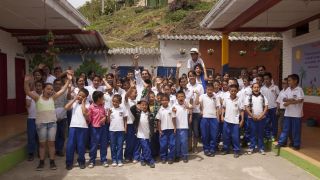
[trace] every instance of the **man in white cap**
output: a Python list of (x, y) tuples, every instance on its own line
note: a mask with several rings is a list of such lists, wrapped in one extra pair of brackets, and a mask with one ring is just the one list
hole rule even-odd
[(199, 52), (197, 48), (191, 48), (190, 53), (191, 57), (192, 58), (188, 60), (187, 66), (188, 70), (194, 70), (194, 66), (198, 64), (201, 64), (202, 67), (205, 68), (203, 60), (199, 57)]

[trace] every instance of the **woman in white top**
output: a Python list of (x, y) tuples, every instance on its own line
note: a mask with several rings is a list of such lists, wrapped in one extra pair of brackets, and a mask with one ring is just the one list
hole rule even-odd
[(36, 170), (41, 170), (44, 168), (45, 148), (46, 142), (48, 142), (48, 146), (50, 159), (50, 168), (53, 170), (57, 169), (54, 161), (55, 157), (55, 141), (56, 127), (57, 127), (56, 123), (57, 119), (56, 117), (54, 101), (66, 91), (72, 79), (72, 74), (68, 73), (67, 77), (69, 78), (61, 90), (55, 93), (54, 94), (53, 85), (47, 82), (44, 86), (42, 95), (35, 94), (30, 91), (29, 82), (32, 78), (28, 75), (25, 76), (24, 88), (26, 95), (27, 95), (36, 102), (36, 109), (37, 113), (36, 118), (37, 131), (39, 138), (39, 143), (40, 147), (39, 148), (40, 162)]

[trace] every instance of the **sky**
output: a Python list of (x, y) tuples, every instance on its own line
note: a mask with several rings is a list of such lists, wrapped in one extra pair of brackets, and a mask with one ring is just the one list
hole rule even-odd
[(66, 0), (70, 3), (76, 8), (80, 7), (82, 5), (87, 1), (90, 1), (88, 0)]

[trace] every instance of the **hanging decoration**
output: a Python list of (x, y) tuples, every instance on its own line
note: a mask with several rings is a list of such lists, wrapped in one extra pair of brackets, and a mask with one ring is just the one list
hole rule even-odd
[(256, 50), (264, 52), (268, 52), (272, 50), (275, 46), (275, 42), (273, 41), (260, 41), (259, 43), (258, 41), (256, 48), (255, 46), (255, 50)]
[(239, 53), (240, 56), (243, 56), (247, 54), (247, 51), (243, 50), (240, 50)]
[(211, 48), (207, 50), (207, 52), (209, 55), (213, 55), (214, 51), (215, 50)]

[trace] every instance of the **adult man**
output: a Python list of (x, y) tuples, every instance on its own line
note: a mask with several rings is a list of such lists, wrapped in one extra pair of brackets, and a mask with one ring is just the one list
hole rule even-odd
[(197, 48), (192, 48), (190, 51), (191, 59), (188, 60), (187, 66), (188, 70), (194, 70), (195, 65), (200, 64), (201, 64), (201, 65), (204, 69), (205, 73), (206, 71), (206, 69), (203, 61), (199, 56), (199, 52)]

